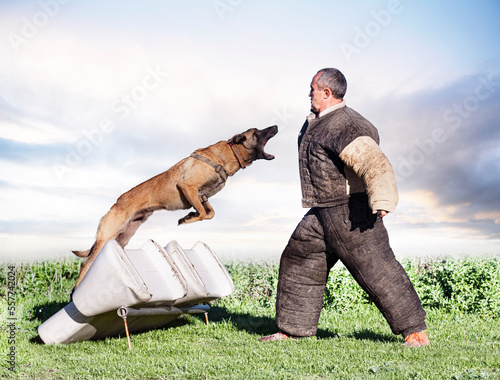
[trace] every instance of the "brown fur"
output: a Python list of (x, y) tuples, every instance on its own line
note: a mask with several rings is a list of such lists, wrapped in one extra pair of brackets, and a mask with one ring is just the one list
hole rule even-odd
[[(125, 247), (138, 228), (154, 211), (162, 209), (169, 210), (174, 210), (194, 208), (195, 210), (179, 220), (179, 225), (213, 218), (215, 213), (208, 201), (201, 203), (200, 196), (205, 195), (210, 196), (222, 189), (225, 183), (221, 179), (220, 175), (208, 164), (193, 157), (187, 157), (182, 160), (166, 171), (138, 185), (122, 195), (118, 199), (105, 216), (100, 220), (95, 243), (89, 251), (72, 251), (78, 257), (88, 257), (86, 261), (82, 264), (75, 288), (78, 286), (106, 242), (111, 239), (115, 239), (121, 246)], [(239, 152), (246, 166), (258, 159), (270, 160), (275, 157), (264, 152), (264, 147), (267, 141), (277, 133), (277, 127), (273, 126), (263, 130), (251, 129), (235, 136), (230, 140)], [(230, 177), (240, 169), (240, 163), (227, 141), (221, 141), (206, 148), (200, 149), (195, 152), (222, 166)]]

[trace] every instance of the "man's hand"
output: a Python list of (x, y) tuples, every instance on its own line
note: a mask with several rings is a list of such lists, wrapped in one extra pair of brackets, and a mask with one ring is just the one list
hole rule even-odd
[(383, 210), (376, 210), (372, 212), (374, 213), (372, 214), (376, 214), (382, 218), (386, 216), (388, 213), (387, 211)]

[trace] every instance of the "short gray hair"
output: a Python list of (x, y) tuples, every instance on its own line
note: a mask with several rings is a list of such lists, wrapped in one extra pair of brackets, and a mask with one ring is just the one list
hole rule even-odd
[(343, 99), (347, 89), (347, 82), (344, 76), (338, 69), (334, 68), (325, 68), (318, 71), (317, 73), (322, 73), (318, 80), (318, 86), (319, 90), (323, 90), (325, 88), (329, 88), (332, 92), (333, 97), (337, 99)]

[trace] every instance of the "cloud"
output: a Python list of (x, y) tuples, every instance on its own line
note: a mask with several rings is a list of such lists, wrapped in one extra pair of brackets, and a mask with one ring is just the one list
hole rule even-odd
[[(317, 20), (317, 9), (306, 5), (247, 3), (236, 6), (221, 19), (211, 5), (195, 7), (187, 3), (141, 8), (110, 3), (104, 8), (69, 2), (15, 53), (6, 36), (12, 31), (20, 33), (24, 16), (29, 20), (40, 10), (40, 4), (8, 5), (0, 17), (0, 72), (3, 78), (0, 93), (0, 163), (2, 170), (0, 209), (1, 253), (57, 252), (67, 254), (69, 250), (90, 247), (100, 218), (121, 194), (142, 181), (164, 171), (199, 147), (204, 147), (252, 127), (263, 128), (276, 123), (281, 131), (269, 142), (267, 150), (277, 156), (273, 162), (258, 162), (228, 180), (226, 188), (212, 199), (217, 215), (212, 221), (176, 228), (176, 222), (185, 212), (158, 212), (138, 231), (137, 242), (156, 237), (161, 244), (175, 237), (189, 245), (193, 239), (205, 240), (219, 250), (229, 253), (244, 250), (280, 252), (303, 213), (297, 163), (297, 134), (308, 111), (308, 87), (313, 73), (321, 67), (339, 65), (349, 80), (347, 103), (377, 125), (382, 138), (382, 149), (388, 154), (398, 177), (402, 204), (387, 222), (395, 231), (418, 241), (420, 232), (438, 242), (440, 234), (452, 240), (462, 236), (493, 241), (498, 237), (500, 171), (499, 166), (499, 88), (498, 61), (488, 60), (491, 48), (478, 46), (480, 53), (461, 48), (462, 38), (448, 51), (451, 42), (435, 39), (439, 33), (421, 33), (421, 18), (414, 15), (425, 11), (427, 24), (442, 27), (443, 8), (435, 9), (430, 20), (426, 6), (407, 3), (348, 65), (338, 46), (343, 40), (351, 42), (357, 27), (364, 31), (384, 7), (343, 5), (332, 14), (336, 30), (332, 35), (331, 23), (321, 23), (313, 30), (307, 26)], [(461, 17), (470, 18), (457, 7), (453, 8)], [(120, 18), (111, 17), (119, 8)], [(405, 34), (405, 46), (398, 45)]]
[[(486, 68), (457, 78), (442, 85), (404, 94), (395, 94), (375, 99), (372, 103), (362, 103), (359, 108), (378, 127), (381, 137), (381, 146), (393, 165), (397, 177), (400, 196), (400, 203), (395, 213), (386, 219), (396, 235), (408, 236), (407, 242), (398, 242), (407, 249), (412, 245), (422, 246), (422, 241), (433, 236), (441, 247), (456, 248), (465, 250), (480, 246), (491, 251), (497, 246), (500, 236), (499, 222), (500, 202), (498, 191), (500, 184), (500, 132), (498, 128), (500, 93), (500, 78), (498, 71), (487, 64)], [(414, 242), (409, 243), (411, 235), (415, 235)], [(480, 242), (492, 244), (487, 248)]]

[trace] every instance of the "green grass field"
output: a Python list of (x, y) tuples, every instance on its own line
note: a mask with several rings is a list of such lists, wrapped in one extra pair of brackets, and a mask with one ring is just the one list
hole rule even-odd
[[(17, 265), (15, 270), (7, 265), (0, 266), (0, 309), (1, 313), (0, 376), (8, 378), (31, 379), (500, 379), (500, 259), (459, 259), (421, 263), (408, 261), (404, 263), (428, 313), (428, 334), (431, 340), (430, 347), (416, 349), (402, 347), (403, 338), (393, 335), (384, 319), (347, 272), (341, 267), (332, 271), (325, 293), (324, 306), (317, 336), (294, 341), (264, 343), (257, 341), (259, 337), (276, 331), (274, 324), (274, 306), (277, 277), (277, 265), (228, 265), (237, 290), (233, 295), (212, 303), (208, 327), (202, 316), (184, 316), (177, 319), (169, 327), (131, 335), (133, 351), (128, 351), (126, 337), (116, 337), (67, 345), (44, 345), (36, 342), (37, 327), (70, 301), (70, 290), (75, 282), (79, 261), (63, 261)], [(15, 308), (10, 310), (9, 289), (15, 285)], [(15, 372), (8, 362), (12, 348), (15, 353)], [(15, 284), (9, 281), (9, 274), (16, 273)], [(14, 311), (15, 322), (9, 319), (9, 311)], [(17, 329), (11, 333), (12, 322)]]

